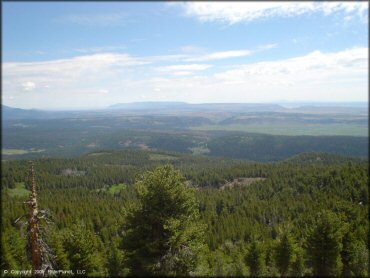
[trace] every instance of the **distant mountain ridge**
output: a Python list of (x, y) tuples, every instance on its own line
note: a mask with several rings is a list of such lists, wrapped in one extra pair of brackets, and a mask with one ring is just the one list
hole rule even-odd
[(42, 119), (41, 118), (45, 117), (48, 113), (49, 112), (35, 109), (28, 109), (14, 108), (9, 106), (3, 105), (2, 106), (2, 118), (3, 120), (12, 119), (21, 119), (34, 118), (32, 119), (38, 118)]
[(131, 103), (120, 103), (112, 105), (107, 107), (107, 109), (144, 110), (148, 109), (151, 110), (155, 110), (166, 109), (171, 110), (175, 109), (180, 110), (193, 110), (197, 111), (212, 110), (218, 109), (228, 111), (238, 111), (246, 109), (250, 111), (281, 111), (287, 109), (278, 104), (251, 103), (206, 103), (194, 104), (183, 102), (133, 102)]
[(74, 117), (81, 117), (99, 115), (114, 114), (122, 112), (138, 112), (146, 114), (168, 112), (235, 112), (239, 113), (258, 112), (283, 112), (306, 113), (319, 113), (323, 114), (330, 113), (368, 114), (367, 103), (343, 103), (301, 103), (301, 106), (291, 106), (280, 103), (205, 103), (195, 104), (183, 102), (164, 102), (149, 101), (147, 102), (117, 103), (109, 106), (104, 109), (77, 110), (57, 110), (57, 111), (37, 109), (24, 109), (12, 107), (6, 105), (2, 105), (2, 120), (8, 120), (31, 119), (52, 119)]
[(32, 109), (26, 109), (16, 108), (4, 105), (2, 105), (1, 114), (2, 112), (2, 120), (22, 120), (27, 119), (25, 120), (31, 119), (35, 120), (48, 119), (57, 119), (73, 117), (77, 117), (83, 113), (87, 114), (92, 112), (90, 111), (59, 111), (61, 110), (55, 111), (50, 110)]
[(169, 108), (184, 108), (189, 106), (189, 104), (185, 102), (134, 102), (130, 103), (119, 103), (112, 105), (108, 106), (107, 109), (123, 109), (138, 110), (152, 108), (158, 109)]

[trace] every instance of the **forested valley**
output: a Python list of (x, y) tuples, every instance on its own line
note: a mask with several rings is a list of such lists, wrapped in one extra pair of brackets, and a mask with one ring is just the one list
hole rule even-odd
[[(166, 152), (135, 150), (110, 151), (106, 150), (87, 154), (73, 158), (41, 158), (34, 160), (35, 180), (37, 185), (39, 209), (47, 211), (48, 221), (40, 220), (42, 238), (49, 247), (45, 255), (54, 270), (85, 270), (88, 276), (124, 276), (171, 275), (188, 276), (368, 276), (369, 261), (368, 190), (368, 161), (322, 153), (305, 153), (277, 162), (258, 162)], [(16, 220), (30, 211), (25, 203), (29, 198), (31, 184), (28, 160), (2, 161), (2, 270), (32, 269), (26, 223)]]
[(369, 5), (367, 1), (57, 1), (8, 1), (0, 6), (3, 26), (1, 129), (1, 252), (0, 277), (370, 277), (369, 172)]

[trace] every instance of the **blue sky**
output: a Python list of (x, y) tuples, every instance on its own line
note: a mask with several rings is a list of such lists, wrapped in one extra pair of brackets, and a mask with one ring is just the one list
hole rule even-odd
[(118, 102), (149, 101), (184, 101), (193, 103), (212, 102), (271, 102), (284, 100), (295, 101), (367, 101), (368, 65), (368, 2), (272, 2), (186, 2), (137, 2), (44, 2), (4, 2), (3, 7), (3, 99), (3, 104), (24, 108), (61, 109), (72, 108), (101, 108)]

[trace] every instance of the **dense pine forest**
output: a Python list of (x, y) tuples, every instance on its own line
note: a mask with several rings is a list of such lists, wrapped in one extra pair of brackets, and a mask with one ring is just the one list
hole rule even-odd
[[(55, 270), (85, 270), (88, 276), (172, 275), (221, 276), (368, 276), (369, 261), (368, 190), (368, 161), (356, 158), (349, 158), (321, 153), (305, 153), (277, 162), (257, 162), (165, 152), (124, 150), (95, 152), (74, 158), (42, 158), (34, 160), (39, 208), (47, 213), (48, 221), (40, 220), (42, 238), (49, 247), (45, 256)], [(19, 270), (32, 269), (29, 251), (28, 231), (24, 221), (15, 221), (29, 212), (26, 202), (29, 198), (31, 184), (28, 160), (2, 161), (2, 270)]]
[(369, 172), (369, 3), (365, 1), (16, 1), (8, 0), (1, 4), (3, 31), (1, 130), (1, 251), (0, 272), (3, 277), (370, 277)]

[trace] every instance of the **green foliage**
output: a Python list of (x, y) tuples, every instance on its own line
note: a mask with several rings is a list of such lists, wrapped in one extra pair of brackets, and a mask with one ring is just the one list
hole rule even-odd
[(369, 262), (369, 254), (365, 244), (360, 240), (356, 240), (352, 232), (347, 232), (343, 238), (343, 249), (341, 253), (342, 263), (343, 261), (343, 266), (342, 275), (348, 277), (352, 276), (359, 277), (364, 277), (368, 276)]
[(171, 166), (168, 165), (163, 167), (158, 167), (154, 171), (146, 173), (141, 180), (136, 183), (139, 206), (128, 215), (127, 221), (124, 227), (125, 231), (123, 246), (127, 252), (129, 265), (133, 275), (147, 275), (151, 274), (162, 275), (187, 275), (196, 268), (197, 258), (202, 245), (203, 226), (199, 221), (199, 214), (195, 197), (194, 190), (186, 186), (182, 175)]
[(80, 225), (74, 224), (70, 229), (66, 229), (63, 234), (64, 248), (67, 252), (67, 256), (70, 263), (71, 269), (76, 270), (85, 270), (87, 274), (94, 275), (100, 275), (105, 273), (104, 264), (105, 266), (104, 257), (101, 251), (101, 244), (99, 244), (99, 239), (88, 229), (84, 225)]
[[(12, 196), (18, 196), (20, 197), (29, 196), (31, 192), (30, 190), (26, 189), (24, 181), (20, 183), (13, 183), (10, 184), (7, 192)], [(12, 185), (14, 184), (14, 186)]]
[[(59, 156), (64, 157), (75, 157), (85, 153), (107, 149), (140, 149), (147, 148), (168, 151), (204, 153), (211, 155), (262, 161), (282, 159), (305, 151), (327, 152), (346, 155), (367, 157), (368, 151), (368, 123), (367, 114), (360, 110), (355, 113), (342, 110), (338, 113), (327, 113), (327, 107), (325, 110), (300, 113), (269, 111), (251, 111), (250, 107), (234, 111), (217, 108), (213, 105), (201, 111), (202, 116), (192, 115), (185, 111), (174, 113), (173, 108), (168, 115), (149, 115), (136, 110), (129, 114), (123, 113), (119, 110), (101, 111), (97, 118), (90, 112), (67, 113), (63, 112), (57, 116), (47, 113), (39, 118), (20, 118), (16, 120), (6, 119), (2, 124), (2, 139), (3, 151), (2, 156), (7, 159), (23, 159)], [(193, 127), (203, 131), (192, 130)], [(315, 135), (313, 136), (298, 136), (296, 135)], [(348, 135), (346, 136), (331, 136), (333, 135)], [(265, 133), (282, 135), (269, 135)]]
[(237, 243), (234, 243), (227, 239), (217, 250), (210, 252), (206, 255), (208, 261), (209, 271), (201, 273), (202, 275), (206, 274), (212, 276), (244, 276), (248, 274), (247, 268), (244, 262), (245, 252), (245, 246), (241, 242)]
[(1, 269), (8, 269), (8, 270), (12, 269), (16, 270), (25, 269), (30, 269), (30, 263), (28, 259), (29, 257), (26, 250), (27, 244), (27, 239), (22, 237), (19, 232), (14, 227), (10, 227), (6, 230), (2, 231), (1, 238), (2, 253), (1, 264)]
[(368, 141), (367, 137), (335, 136), (276, 136), (260, 134), (242, 134), (236, 135), (232, 135), (216, 138), (208, 143), (208, 147), (210, 150), (210, 155), (221, 156), (239, 159), (244, 159), (260, 161), (271, 161), (283, 159), (304, 152), (321, 152), (351, 156), (367, 157)]
[(293, 253), (293, 244), (291, 239), (287, 232), (285, 232), (281, 237), (281, 238), (276, 247), (276, 259), (275, 257), (277, 267), (281, 275), (282, 276), (286, 276), (285, 275), (288, 271), (292, 261)]
[(249, 267), (250, 275), (254, 277), (259, 276), (263, 276), (265, 267), (264, 262), (264, 257), (265, 255), (262, 247), (260, 243), (255, 240), (253, 240), (249, 248), (247, 255), (245, 259), (246, 263)]
[(299, 277), (303, 276), (305, 272), (304, 259), (303, 249), (301, 247), (297, 247), (297, 245), (294, 251), (294, 254), (291, 265), (291, 276), (295, 277)]
[[(319, 153), (303, 154), (286, 161), (273, 163), (253, 163), (244, 161), (159, 152), (125, 150), (116, 152), (104, 151), (69, 159), (41, 159), (35, 161), (36, 179), (40, 209), (48, 209), (55, 224), (45, 239), (56, 256), (56, 269), (69, 269), (82, 266), (87, 267), (88, 275), (102, 275), (120, 276), (136, 274), (134, 266), (139, 265), (138, 272), (154, 275), (161, 274), (207, 276), (243, 276), (252, 274), (246, 258), (250, 253), (254, 238), (259, 240), (254, 249), (260, 250), (256, 266), (261, 266), (265, 276), (280, 276), (289, 256), (276, 256), (291, 252), (289, 266), (285, 276), (314, 275), (313, 263), (329, 251), (322, 252), (322, 246), (317, 243), (318, 239), (342, 247), (334, 254), (337, 260), (330, 269), (337, 275), (368, 276), (369, 217), (368, 208), (368, 162)], [(20, 221), (16, 226), (13, 221), (27, 212), (29, 207), (21, 203), (27, 200), (28, 195), (10, 194), (9, 183), (20, 184), (27, 181), (29, 163), (25, 161), (2, 161), (2, 176), (2, 208), (2, 268), (27, 269), (31, 268), (27, 250), (27, 231), (22, 235)], [(330, 223), (329, 232), (338, 236), (327, 236), (328, 240), (320, 239), (321, 233), (316, 232), (325, 223)], [(262, 177), (254, 183), (223, 187), (227, 182)], [(184, 175), (186, 182), (177, 172), (165, 167), (155, 172), (156, 167), (169, 162)], [(205, 245), (196, 235), (204, 222), (208, 229), (204, 232)], [(320, 220), (316, 215), (325, 210), (334, 220)], [(284, 245), (283, 237), (280, 233), (281, 229), (289, 231), (288, 240)], [(158, 154), (158, 160), (150, 160), (151, 154)], [(170, 156), (177, 159), (164, 161), (164, 156)], [(308, 244), (315, 237), (316, 247)], [(138, 181), (134, 187), (135, 177)]]
[(336, 214), (328, 211), (325, 211), (317, 215), (317, 221), (311, 230), (307, 240), (307, 253), (310, 264), (313, 269), (313, 274), (316, 276), (334, 276), (340, 274), (341, 264), (340, 253), (342, 249), (342, 223)]
[(68, 258), (66, 247), (64, 247), (64, 243), (63, 240), (62, 235), (56, 232), (53, 232), (49, 237), (48, 243), (50, 248), (52, 249), (55, 257), (54, 260), (54, 267), (57, 269), (70, 269), (70, 262)]
[(110, 277), (127, 276), (129, 272), (129, 270), (126, 266), (126, 258), (124, 252), (118, 248), (117, 244), (113, 243), (110, 246), (110, 255), (108, 259), (108, 273)]

